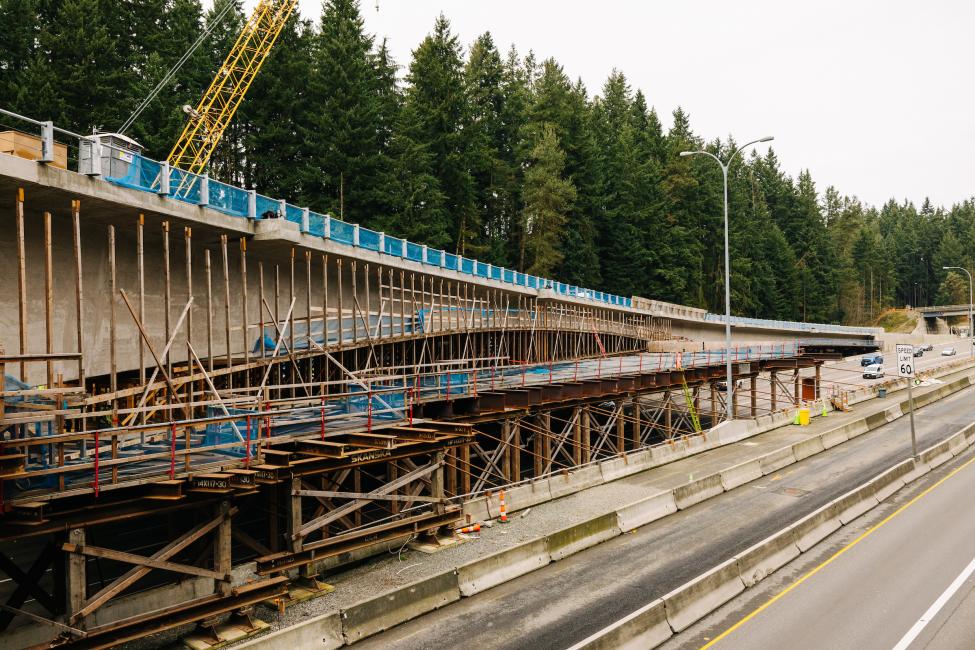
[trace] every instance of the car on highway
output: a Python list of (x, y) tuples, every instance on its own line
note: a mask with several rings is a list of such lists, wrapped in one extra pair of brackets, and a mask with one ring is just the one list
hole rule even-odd
[[(721, 392), (727, 392), (727, 381), (719, 381), (715, 382), (717, 390)], [(741, 390), (742, 380), (734, 380), (734, 387), (735, 391)]]
[(862, 376), (866, 379), (884, 378), (885, 374), (882, 364), (870, 364), (864, 368)]
[(944, 356), (953, 356), (957, 354), (956, 348), (952, 347), (947, 347), (943, 349), (942, 348), (941, 355)]
[(924, 346), (916, 346), (913, 351), (913, 356), (916, 357), (922, 357), (925, 350), (924, 351)]
[(882, 355), (868, 355), (861, 358), (861, 367), (880, 364), (881, 366), (884, 362)]
[(928, 343), (930, 344), (924, 344), (923, 349), (926, 351), (932, 351), (933, 349), (933, 344)]

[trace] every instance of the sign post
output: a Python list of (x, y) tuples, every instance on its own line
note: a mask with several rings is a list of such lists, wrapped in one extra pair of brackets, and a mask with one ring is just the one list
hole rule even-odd
[(907, 344), (897, 344), (896, 348), (897, 362), (897, 370), (899, 375), (908, 379), (908, 391), (910, 414), (910, 420), (912, 451), (913, 458), (917, 460), (918, 456), (916, 439), (914, 415), (914, 406), (912, 390), (915, 376), (914, 358), (914, 350), (913, 345)]

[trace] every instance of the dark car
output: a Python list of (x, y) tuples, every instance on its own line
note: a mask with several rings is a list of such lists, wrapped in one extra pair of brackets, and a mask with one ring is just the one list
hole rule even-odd
[(916, 357), (922, 357), (924, 352), (925, 351), (923, 346), (916, 346), (914, 349), (913, 356)]

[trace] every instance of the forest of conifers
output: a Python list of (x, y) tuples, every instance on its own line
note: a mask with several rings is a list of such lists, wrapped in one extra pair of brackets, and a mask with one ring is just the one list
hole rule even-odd
[[(211, 162), (211, 176), (385, 232), (492, 263), (594, 289), (676, 302), (723, 312), (722, 179), (720, 168), (704, 156), (679, 158), (681, 150), (704, 148), (724, 157), (736, 142), (693, 132), (689, 115), (677, 108), (666, 131), (649, 98), (628, 83), (623, 69), (611, 70), (601, 88), (587, 88), (555, 60), (521, 50), (500, 51), (488, 32), (464, 44), (441, 15), (407, 61), (393, 61), (383, 43), (366, 32), (357, 0), (327, 0), (317, 21), (290, 20)], [(733, 312), (744, 316), (861, 324), (889, 306), (967, 302), (967, 280), (941, 270), (943, 265), (972, 266), (975, 219), (974, 200), (946, 208), (890, 200), (878, 209), (832, 187), (819, 190), (807, 170), (794, 177), (783, 170), (772, 149), (734, 163), (730, 173), (731, 277)], [(0, 106), (78, 132), (116, 130), (216, 15), (197, 0), (0, 0)], [(184, 122), (183, 104), (196, 105), (246, 19), (238, 4), (128, 132), (152, 158), (165, 160)], [(4, 118), (1, 128), (25, 128)]]

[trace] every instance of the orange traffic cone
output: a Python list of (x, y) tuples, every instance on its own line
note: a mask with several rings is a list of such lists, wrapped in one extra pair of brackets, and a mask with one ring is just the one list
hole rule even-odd
[(500, 510), (500, 523), (508, 523), (508, 519), (506, 510), (505, 497), (504, 490), (501, 490), (499, 498)]
[(479, 522), (471, 526), (466, 526), (462, 528), (456, 532), (467, 534), (479, 532), (481, 529)]

